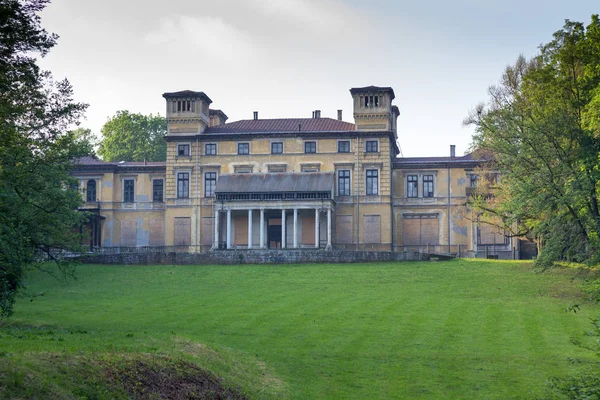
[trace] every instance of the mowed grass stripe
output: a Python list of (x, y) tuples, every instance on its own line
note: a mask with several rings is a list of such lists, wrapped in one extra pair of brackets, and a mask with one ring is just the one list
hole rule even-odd
[[(1, 333), (13, 328), (0, 328), (0, 345), (22, 352), (52, 350), (74, 352), (83, 351), (178, 352), (174, 340), (185, 339), (263, 362), (288, 385), (291, 398), (411, 398), (483, 398), (487, 399), (530, 398), (543, 392), (546, 378), (567, 373), (571, 369), (566, 357), (591, 357), (569, 343), (570, 336), (587, 330), (587, 318), (600, 310), (596, 305), (586, 304), (582, 314), (564, 313), (565, 306), (581, 301), (568, 274), (556, 273), (538, 274), (524, 263), (461, 260), (452, 262), (333, 265), (149, 266), (80, 266), (77, 281), (64, 285), (39, 274), (31, 278), (31, 293), (45, 292), (32, 302), (19, 301), (13, 325), (22, 326), (50, 325), (63, 339), (53, 341), (57, 333), (24, 339)], [(85, 330), (87, 334), (70, 334), (67, 330)]]

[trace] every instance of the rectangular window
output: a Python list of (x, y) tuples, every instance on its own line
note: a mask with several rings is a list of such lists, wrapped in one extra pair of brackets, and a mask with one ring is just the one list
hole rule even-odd
[(216, 185), (216, 172), (209, 172), (205, 173), (205, 197), (213, 197)]
[(504, 245), (509, 243), (509, 239), (504, 230), (498, 227), (491, 225), (483, 224), (478, 227), (477, 245)]
[(408, 175), (407, 180), (407, 197), (411, 198), (415, 198), (418, 197), (418, 176), (416, 175)]
[(376, 140), (370, 140), (366, 141), (366, 152), (378, 152), (378, 141)]
[(182, 173), (177, 173), (177, 198), (189, 198), (189, 173), (185, 172), (180, 172)]
[(301, 172), (320, 172), (320, 165), (318, 164), (303, 164), (305, 165), (301, 165)]
[(375, 99), (374, 104), (374, 106), (377, 107), (379, 107), (379, 96), (375, 96), (374, 101)]
[(423, 197), (432, 197), (434, 196), (434, 192), (433, 175), (424, 175), (423, 178)]
[(208, 143), (206, 144), (205, 145), (205, 155), (216, 155), (217, 153), (217, 145), (214, 143)]
[(270, 173), (285, 173), (287, 168), (287, 165), (285, 164), (272, 164), (267, 166), (269, 174)]
[(375, 170), (366, 170), (366, 194), (369, 195), (378, 195), (378, 170), (374, 169)]
[(253, 171), (253, 166), (251, 165), (238, 165), (234, 166), (234, 172), (237, 173), (252, 173)]
[(283, 142), (272, 142), (271, 145), (271, 153), (274, 154), (282, 154), (283, 152)]
[(133, 203), (134, 201), (135, 189), (134, 191), (135, 181), (134, 179), (126, 179), (124, 180), (123, 195), (123, 201), (126, 203)]
[(305, 153), (316, 153), (316, 142), (305, 142)]
[(338, 141), (338, 153), (349, 153), (350, 151), (350, 141)]
[(156, 179), (154, 180), (153, 181), (153, 202), (163, 202), (163, 197), (164, 181), (161, 179)]
[(190, 145), (188, 144), (179, 144), (178, 147), (178, 156), (189, 156), (190, 154)]
[(238, 155), (248, 155), (249, 153), (249, 143), (238, 143)]
[(402, 238), (403, 245), (408, 246), (414, 246), (439, 245), (439, 230), (440, 226), (439, 221), (439, 216), (436, 214), (405, 214), (402, 223), (402, 229), (403, 233)]
[(338, 173), (338, 195), (341, 196), (350, 196), (351, 192), (350, 191), (350, 170), (339, 170)]
[(477, 186), (478, 178), (478, 176), (474, 174), (471, 174), (470, 177), (470, 187), (474, 188), (475, 187)]

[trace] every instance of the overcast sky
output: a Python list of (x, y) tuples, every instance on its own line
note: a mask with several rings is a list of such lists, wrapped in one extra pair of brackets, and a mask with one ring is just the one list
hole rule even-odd
[(224, 110), (231, 121), (250, 118), (256, 109), (260, 118), (310, 117), (314, 109), (322, 109), (322, 116), (336, 118), (336, 109), (344, 109), (344, 120), (353, 122), (349, 88), (372, 85), (393, 87), (401, 114), (398, 121), (399, 141), (405, 157), (448, 155), (450, 143), (457, 145), (457, 154), (463, 154), (469, 147), (472, 128), (462, 127), (462, 121), (476, 104), (487, 99), (487, 88), (497, 82), (506, 65), (515, 61), (518, 55), (533, 56), (540, 44), (550, 41), (554, 32), (562, 27), (565, 19), (589, 23), (591, 14), (600, 12), (599, 0), (456, 0), (452, 1), (334, 0), (53, 0), (42, 15), (42, 26), (60, 36), (58, 44), (40, 64), (57, 78), (68, 78), (73, 84), (77, 100), (90, 104), (84, 125), (98, 135), (104, 122), (118, 110), (165, 115), (163, 92), (188, 89), (205, 92), (213, 101), (211, 107)]

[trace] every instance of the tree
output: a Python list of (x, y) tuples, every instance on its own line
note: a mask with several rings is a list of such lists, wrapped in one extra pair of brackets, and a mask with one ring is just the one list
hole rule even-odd
[(89, 155), (95, 155), (95, 149), (98, 145), (97, 141), (95, 136), (90, 129), (83, 128), (79, 127), (73, 131), (74, 139), (77, 144), (81, 146), (81, 150), (84, 154)]
[[(502, 221), (503, 227), (519, 235), (530, 233), (539, 239), (542, 246), (539, 261), (545, 265), (563, 259), (591, 263), (600, 262), (600, 208), (599, 203), (600, 159), (600, 22), (597, 15), (593, 15), (588, 26), (567, 20), (563, 28), (555, 33), (552, 41), (540, 47), (540, 54), (529, 61), (520, 56), (514, 65), (507, 67), (498, 85), (489, 89), (490, 98), (487, 104), (478, 106), (464, 122), (476, 127), (472, 147), (489, 155), (492, 159), (487, 168), (499, 172), (502, 178), (501, 184), (494, 188), (494, 195), (492, 199), (481, 196), (474, 203), (474, 209), (484, 221)], [(520, 229), (515, 231), (518, 222)]]
[(98, 154), (106, 161), (166, 161), (166, 143), (164, 139), (167, 132), (166, 120), (162, 117), (158, 115), (145, 115), (132, 113), (126, 111), (118, 111), (116, 115), (109, 119), (103, 127), (101, 132), (103, 137), (99, 145)]
[[(70, 249), (78, 243), (78, 238), (72, 233), (74, 225), (79, 224), (83, 216), (76, 211), (81, 198), (77, 191), (69, 189), (72, 180), (69, 175), (72, 160), (83, 154), (83, 147), (77, 142), (75, 132), (71, 130), (81, 117), (87, 105), (73, 102), (71, 86), (67, 80), (54, 82), (49, 72), (41, 71), (34, 60), (36, 55), (44, 56), (56, 43), (57, 36), (48, 33), (41, 26), (38, 14), (48, 2), (44, 0), (2, 0), (0, 6), (0, 317), (12, 314), (15, 297), (23, 288), (25, 276), (31, 268), (42, 268), (41, 253), (46, 252), (48, 257), (52, 257), (51, 250), (57, 248)], [(55, 257), (61, 272), (66, 274), (72, 271), (70, 264)]]

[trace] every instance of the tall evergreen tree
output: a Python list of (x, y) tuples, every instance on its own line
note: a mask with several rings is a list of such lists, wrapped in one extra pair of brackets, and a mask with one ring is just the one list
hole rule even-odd
[[(71, 86), (67, 80), (54, 82), (49, 72), (40, 70), (34, 57), (39, 55), (44, 56), (56, 44), (57, 36), (47, 32), (41, 27), (39, 13), (48, 3), (44, 0), (0, 0), (0, 315), (8, 316), (12, 313), (15, 297), (23, 287), (25, 275), (29, 269), (42, 266), (40, 252), (50, 253), (50, 249), (71, 247), (76, 244), (78, 238), (71, 233), (73, 226), (79, 223), (82, 217), (76, 209), (81, 197), (75, 190), (69, 190), (72, 182), (69, 173), (72, 161), (86, 150), (72, 129), (82, 115), (87, 105), (73, 102)], [(67, 273), (71, 271), (67, 263), (57, 260), (63, 272)]]

